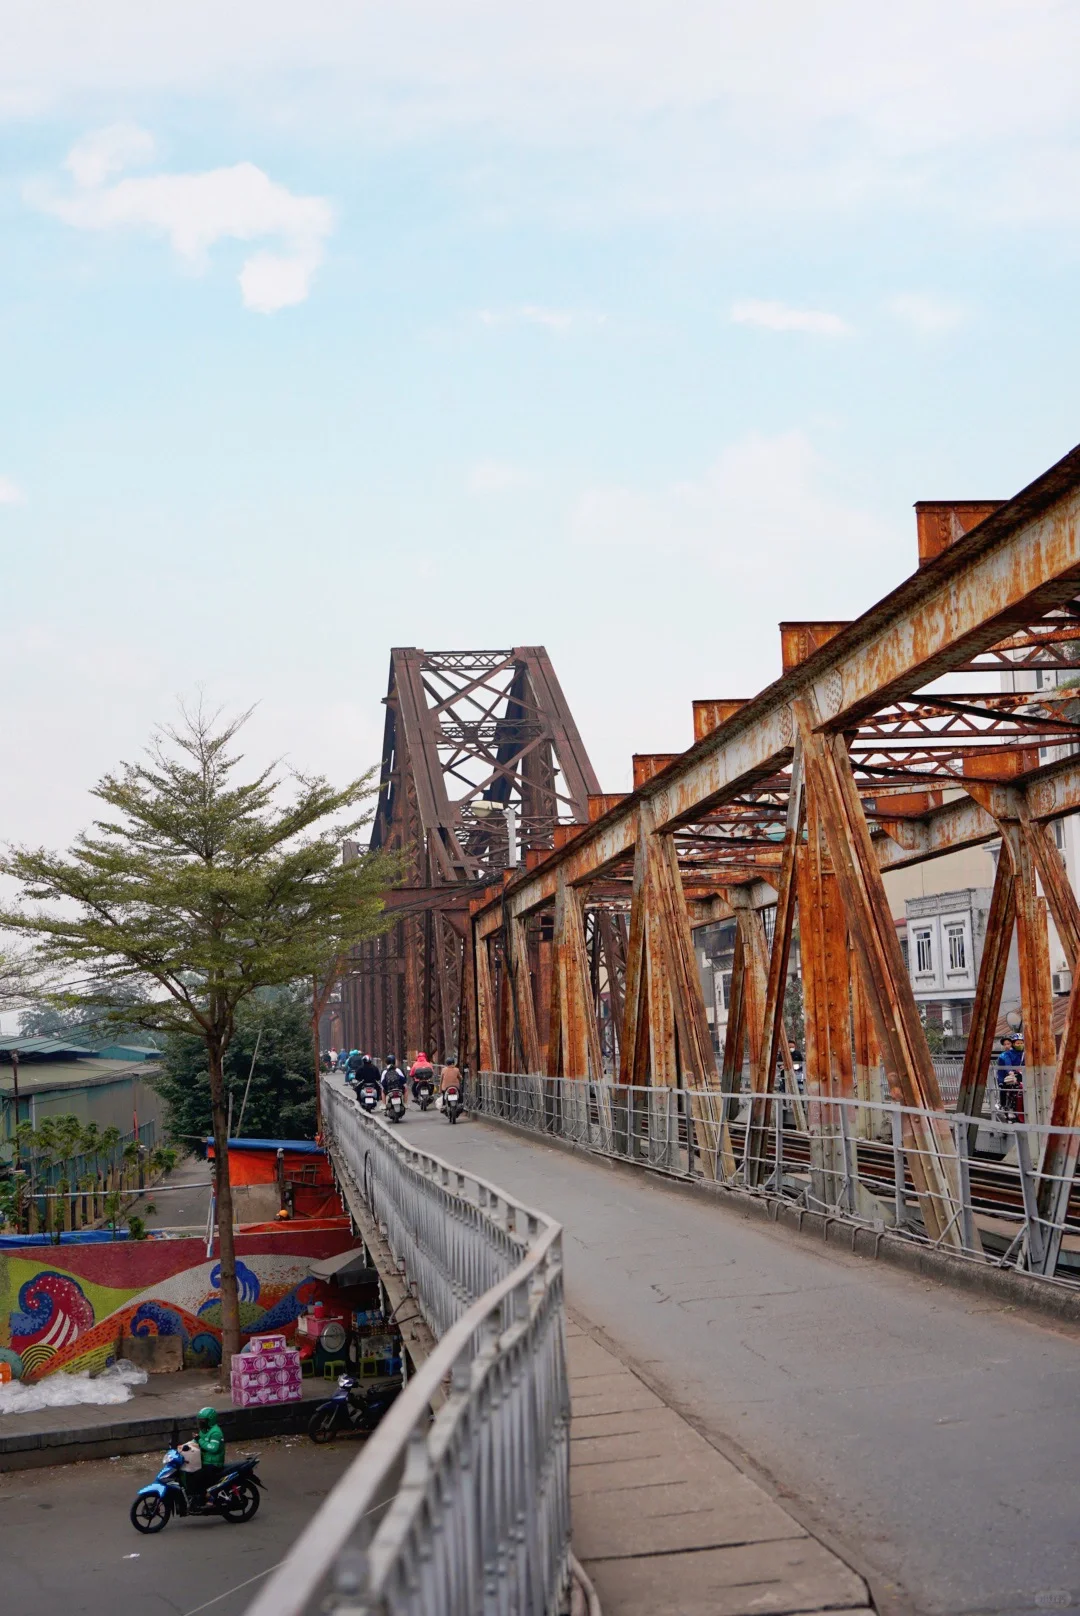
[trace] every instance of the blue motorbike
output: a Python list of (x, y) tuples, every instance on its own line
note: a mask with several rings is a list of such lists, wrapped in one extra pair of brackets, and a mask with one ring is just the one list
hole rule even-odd
[(400, 1375), (366, 1388), (357, 1378), (342, 1374), (338, 1379), (338, 1391), (316, 1409), (309, 1422), (308, 1433), (312, 1441), (319, 1444), (330, 1441), (338, 1432), (352, 1432), (365, 1435), (373, 1431), (402, 1388), (402, 1379)]
[(225, 1468), (221, 1477), (203, 1492), (190, 1491), (184, 1480), (184, 1458), (174, 1431), (172, 1444), (154, 1481), (139, 1491), (130, 1511), (131, 1522), (139, 1533), (150, 1534), (162, 1531), (173, 1515), (218, 1515), (232, 1524), (240, 1524), (252, 1519), (258, 1510), (264, 1485), (255, 1474), (258, 1456), (249, 1457)]

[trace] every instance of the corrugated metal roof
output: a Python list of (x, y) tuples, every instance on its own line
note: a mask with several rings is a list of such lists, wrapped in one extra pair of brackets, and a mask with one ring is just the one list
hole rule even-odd
[(0, 1051), (15, 1051), (21, 1054), (75, 1057), (93, 1055), (93, 1051), (70, 1040), (47, 1036), (34, 1037), (0, 1036)]
[[(153, 1068), (151, 1064), (126, 1060), (103, 1059), (91, 1055), (76, 1061), (45, 1061), (20, 1064), (19, 1079), (20, 1095), (25, 1096), (32, 1092), (40, 1093), (53, 1089), (67, 1089), (120, 1080), (144, 1081)], [(0, 1064), (0, 1089), (6, 1098), (10, 1098), (14, 1087), (12, 1066)]]

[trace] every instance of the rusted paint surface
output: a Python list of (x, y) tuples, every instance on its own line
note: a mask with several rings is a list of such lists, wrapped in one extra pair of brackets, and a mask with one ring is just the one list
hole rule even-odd
[[(764, 1002), (761, 1038), (763, 1056), (757, 1089), (765, 1095), (774, 1089), (774, 1075), (783, 1049), (786, 1069), (790, 1070), (791, 1062), (784, 1035), (783, 1012), (796, 900), (796, 859), (803, 832), (804, 810), (804, 781), (801, 743), (797, 743), (793, 759), (781, 867), (778, 880), (776, 915)], [(754, 1100), (748, 1122), (745, 1153), (749, 1183), (758, 1183), (764, 1156), (763, 1139), (768, 1120), (766, 1104)], [(793, 1082), (788, 1092), (795, 1092)]]
[(785, 674), (798, 667), (819, 651), (849, 625), (850, 620), (834, 620), (830, 621), (789, 621), (780, 623), (782, 669)]
[(634, 753), (632, 760), (634, 790), (638, 789), (653, 779), (676, 760), (682, 754), (674, 753), (646, 754)]
[[(805, 750), (808, 804), (821, 815), (821, 826), (864, 979), (890, 1089), (904, 1104), (936, 1111), (941, 1109), (940, 1091), (860, 805), (842, 736), (822, 737), (815, 728), (817, 713), (800, 705), (797, 714)], [(916, 1147), (909, 1158), (926, 1227), (932, 1238), (957, 1249), (962, 1242), (957, 1218), (959, 1193), (957, 1168), (947, 1124), (917, 1115), (911, 1122)], [(820, 966), (828, 984), (829, 964), (823, 957)]]
[(926, 566), (945, 550), (1001, 507), (1005, 502), (996, 500), (976, 502), (969, 501), (955, 502), (923, 501), (916, 502), (918, 562), (920, 568)]
[(693, 700), (693, 721), (694, 741), (698, 742), (714, 731), (740, 710), (747, 705), (748, 698), (730, 698), (726, 699)]
[[(998, 861), (987, 924), (956, 1110), (976, 1118), (981, 1115), (994, 1038), (1015, 924), (1015, 897), (1011, 863), (1004, 851)], [(971, 1147), (975, 1144), (976, 1125), (969, 1136)]]
[(1002, 821), (1003, 847), (1012, 862), (1021, 1002), (1024, 1023), (1025, 1113), (1028, 1121), (1045, 1124), (1049, 1119), (1054, 1086), (1056, 1055), (1052, 1026), (1052, 994), (1046, 900), (1038, 891), (1037, 869), (1029, 841), (1018, 824)]

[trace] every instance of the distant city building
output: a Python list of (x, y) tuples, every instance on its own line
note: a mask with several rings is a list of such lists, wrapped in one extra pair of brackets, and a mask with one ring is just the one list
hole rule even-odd
[(969, 1030), (991, 899), (991, 889), (980, 887), (905, 899), (906, 938), (901, 934), (915, 997), (929, 1024), (939, 1027), (946, 1036), (963, 1037)]

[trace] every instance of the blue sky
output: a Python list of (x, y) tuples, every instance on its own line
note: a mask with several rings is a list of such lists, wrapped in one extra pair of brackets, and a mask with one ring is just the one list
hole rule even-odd
[(87, 787), (198, 689), (229, 708), (257, 703), (249, 747), (340, 779), (377, 761), (389, 646), (548, 645), (606, 790), (629, 785), (631, 752), (688, 745), (692, 698), (750, 694), (779, 673), (779, 619), (853, 616), (913, 568), (915, 499), (1007, 497), (1080, 439), (1076, 300), (1080, 230), (1080, 7), (1043, 0), (910, 0), (897, 14), (845, 0), (652, 3), (395, 0), (396, 4), (98, 0), (97, 6), (0, 0), (0, 534), (6, 577), (3, 833), (17, 840), (63, 841), (88, 817)]

